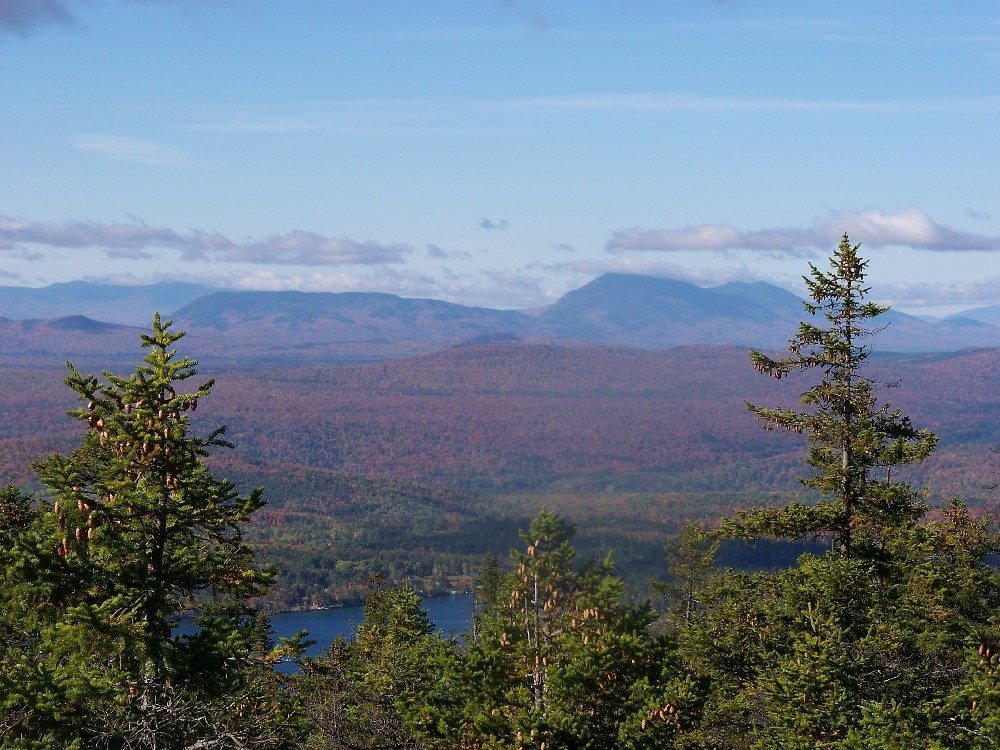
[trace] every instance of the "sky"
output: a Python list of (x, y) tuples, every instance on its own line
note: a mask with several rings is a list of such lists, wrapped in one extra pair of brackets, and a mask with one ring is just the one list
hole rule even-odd
[(32, 287), (73, 280), (128, 284), (181, 280), (231, 289), (382, 292), (498, 308), (537, 308), (607, 272), (643, 273), (711, 286), (728, 281), (768, 281), (802, 295), (810, 262), (822, 268), (844, 232), (863, 247), (873, 299), (914, 315), (938, 315), (1000, 303), (1000, 0), (803, 2), (788, 0), (0, 0), (0, 284)]

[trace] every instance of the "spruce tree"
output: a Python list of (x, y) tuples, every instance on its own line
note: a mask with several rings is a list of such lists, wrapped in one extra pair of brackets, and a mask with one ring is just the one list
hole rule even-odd
[(470, 647), (464, 662), (464, 716), (451, 722), (462, 729), (453, 747), (544, 748), (548, 750), (670, 747), (685, 725), (693, 721), (688, 711), (694, 700), (695, 687), (679, 669), (673, 642), (648, 632), (655, 615), (649, 606), (624, 603), (624, 584), (613, 572), (610, 559), (576, 565), (576, 552), (572, 542), (576, 527), (552, 512), (542, 511), (521, 535), (524, 549), (510, 552), (515, 569), (503, 577), (497, 602), (482, 613), (478, 641)]
[(483, 561), (474, 583), (474, 601), (472, 613), (472, 630), (471, 634), (472, 642), (477, 643), (479, 639), (479, 623), (489, 612), (500, 604), (500, 599), (503, 574), (499, 560), (493, 553), (487, 553), (484, 557)]
[[(68, 414), (84, 425), (81, 445), (69, 455), (52, 454), (34, 466), (50, 494), (52, 562), (64, 583), (60, 598), (50, 602), (54, 615), (48, 654), (42, 665), (66, 693), (62, 712), (70, 711), (77, 732), (95, 744), (150, 748), (182, 747), (205, 735), (234, 738), (240, 716), (262, 718), (282, 708), (259, 689), (266, 683), (255, 670), (266, 658), (270, 643), (245, 602), (267, 591), (273, 572), (260, 569), (242, 535), (242, 527), (263, 504), (261, 489), (242, 496), (230, 481), (213, 477), (205, 461), (212, 448), (229, 446), (220, 427), (203, 437), (192, 432), (192, 415), (211, 392), (213, 380), (191, 387), (197, 364), (172, 348), (184, 336), (156, 317), (140, 344), (147, 354), (131, 375), (83, 375), (69, 362), (66, 382), (81, 404)], [(198, 633), (183, 639), (172, 632), (182, 611), (198, 607), (206, 616)], [(250, 732), (260, 740), (268, 734), (258, 725)]]
[(929, 456), (937, 440), (930, 431), (915, 428), (901, 411), (876, 399), (877, 384), (864, 373), (869, 338), (881, 330), (874, 321), (887, 308), (866, 301), (865, 262), (845, 234), (826, 272), (811, 266), (806, 312), (821, 319), (802, 323), (784, 358), (772, 358), (752, 350), (750, 358), (757, 369), (779, 379), (797, 373), (814, 374), (813, 382), (801, 395), (803, 410), (747, 406), (766, 429), (783, 429), (806, 435), (811, 473), (802, 483), (816, 494), (783, 507), (749, 510), (721, 522), (716, 538), (828, 539), (832, 544), (824, 555), (803, 554), (790, 570), (749, 574), (726, 571), (704, 586), (704, 615), (679, 633), (680, 646), (689, 670), (710, 681), (698, 723), (685, 739), (702, 748), (979, 747), (978, 739), (996, 720), (990, 653), (998, 648), (994, 615), (1000, 602), (1000, 581), (985, 559), (1000, 542), (988, 519), (973, 519), (959, 501), (942, 511), (943, 520), (927, 521), (923, 495), (899, 477), (899, 468)]
[(54, 528), (50, 514), (41, 509), (32, 497), (9, 485), (0, 492), (0, 747), (19, 747), (21, 739), (36, 740), (48, 736), (49, 742), (37, 742), (38, 747), (72, 747), (72, 736), (60, 730), (59, 708), (64, 693), (51, 677), (51, 673), (37, 666), (38, 656), (45, 648), (45, 636), (53, 621), (52, 601), (61, 601), (66, 593), (64, 576), (59, 574), (56, 555), (49, 545)]
[(722, 541), (706, 531), (699, 523), (692, 521), (686, 524), (677, 536), (668, 541), (666, 547), (666, 556), (670, 581), (651, 581), (652, 592), (665, 597), (668, 607), (661, 618), (663, 624), (672, 631), (691, 626), (698, 618), (705, 605), (700, 599), (707, 583), (718, 573), (713, 562)]
[(736, 536), (802, 539), (828, 537), (844, 557), (878, 558), (886, 543), (885, 535), (894, 529), (918, 520), (926, 510), (919, 492), (893, 474), (896, 467), (924, 460), (933, 450), (938, 438), (929, 430), (917, 429), (901, 411), (877, 400), (877, 384), (862, 372), (870, 351), (866, 341), (881, 330), (873, 321), (889, 308), (866, 300), (870, 290), (865, 284), (867, 263), (845, 234), (831, 259), (829, 272), (811, 265), (811, 274), (804, 278), (810, 295), (804, 310), (816, 319), (802, 322), (784, 357), (773, 359), (753, 349), (749, 357), (757, 370), (779, 379), (796, 372), (819, 372), (819, 381), (802, 393), (801, 402), (808, 410), (763, 407), (747, 402), (747, 407), (767, 430), (780, 429), (806, 435), (809, 447), (807, 463), (815, 472), (801, 481), (806, 486), (818, 490), (822, 499), (813, 504), (795, 503), (779, 510), (764, 510), (742, 515), (731, 529)]
[(363, 750), (437, 748), (458, 747), (452, 740), (458, 730), (449, 723), (457, 715), (453, 707), (462, 689), (455, 682), (458, 674), (459, 657), (457, 643), (436, 633), (418, 594), (408, 586), (370, 591), (363, 618), (351, 643), (340, 636), (319, 658), (305, 660), (302, 677), (295, 682), (295, 691), (301, 696), (303, 709), (313, 725), (303, 748), (338, 750)]

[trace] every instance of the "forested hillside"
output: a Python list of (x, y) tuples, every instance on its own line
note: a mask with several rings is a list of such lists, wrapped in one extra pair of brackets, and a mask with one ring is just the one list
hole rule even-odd
[[(512, 344), (486, 344), (453, 348), (442, 353), (385, 363), (221, 373), (216, 406), (244, 460), (266, 471), (269, 463), (436, 484), (474, 492), (539, 491), (567, 488), (708, 491), (793, 489), (798, 448), (792, 439), (761, 441), (742, 405), (766, 393), (743, 350), (723, 347), (686, 347), (655, 352), (631, 349)], [(891, 385), (894, 400), (942, 435), (942, 451), (921, 473), (937, 497), (959, 494), (978, 502), (987, 500), (989, 448), (1000, 443), (1000, 388), (994, 376), (1000, 357), (999, 350), (975, 350), (957, 353), (872, 357), (872, 376)], [(71, 438), (73, 427), (63, 417), (67, 404), (58, 371), (6, 368), (0, 427), (6, 445), (4, 471), (10, 476), (24, 476), (23, 464), (10, 452), (26, 441), (43, 448)], [(805, 381), (776, 383), (779, 395), (790, 401)]]
[[(243, 487), (266, 486), (268, 504), (248, 533), (285, 571), (272, 594), (272, 603), (281, 608), (355, 600), (375, 572), (397, 581), (416, 576), (431, 590), (460, 589), (487, 549), (502, 554), (517, 541), (515, 532), (542, 507), (556, 508), (582, 522), (578, 542), (584, 553), (613, 549), (621, 572), (640, 594), (662, 560), (662, 545), (688, 518), (710, 520), (729, 510), (800, 493), (802, 448), (792, 434), (763, 441), (743, 401), (775, 398), (792, 404), (810, 376), (763, 382), (753, 370), (745, 350), (733, 347), (684, 347), (653, 352), (628, 348), (497, 343), (454, 347), (443, 352), (387, 362), (337, 366), (210, 371), (218, 377), (213, 416), (226, 425), (237, 451), (213, 461)], [(1000, 444), (1000, 349), (943, 354), (875, 355), (869, 363), (873, 379), (899, 385), (889, 390), (892, 400), (939, 434), (942, 442), (932, 459), (905, 472), (940, 504), (957, 495), (975, 507), (992, 503), (998, 466), (991, 448)], [(27, 485), (36, 480), (27, 463), (75, 440), (79, 430), (62, 415), (70, 406), (58, 370), (7, 368), (0, 398), (0, 469), (8, 480)], [(634, 519), (637, 507), (650, 508), (651, 519), (639, 525)]]

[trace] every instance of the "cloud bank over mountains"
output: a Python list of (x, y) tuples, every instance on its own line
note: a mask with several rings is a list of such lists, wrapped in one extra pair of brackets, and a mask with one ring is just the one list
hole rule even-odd
[[(845, 231), (868, 250), (893, 246), (906, 251), (990, 252), (1000, 250), (1000, 237), (959, 231), (935, 221), (913, 206), (896, 214), (874, 209), (856, 212), (837, 212), (809, 225), (748, 230), (727, 224), (708, 224), (659, 229), (629, 228), (612, 233), (604, 247), (604, 260), (593, 259), (496, 271), (484, 269), (476, 273), (461, 273), (448, 267), (449, 260), (469, 258), (469, 250), (447, 250), (436, 245), (415, 243), (362, 240), (298, 229), (265, 237), (236, 240), (219, 230), (154, 227), (137, 218), (119, 223), (73, 220), (49, 222), (0, 215), (0, 253), (24, 262), (51, 262), (67, 251), (81, 255), (97, 253), (109, 261), (146, 261), (160, 267), (155, 279), (199, 280), (211, 267), (213, 283), (238, 288), (271, 289), (388, 291), (402, 295), (444, 298), (471, 304), (496, 304), (496, 288), (501, 288), (513, 307), (542, 305), (552, 300), (557, 279), (568, 271), (583, 279), (611, 271), (667, 276), (709, 286), (731, 280), (779, 282), (749, 268), (746, 261), (721, 268), (698, 268), (656, 260), (688, 251), (703, 257), (765, 254), (771, 257), (821, 257), (837, 244)], [(1000, 277), (962, 282), (880, 282), (881, 293), (890, 294), (893, 303), (919, 307), (946, 304), (981, 305), (1000, 295)], [(480, 227), (492, 231), (508, 229), (509, 221), (481, 218)], [(100, 280), (142, 280), (142, 274), (132, 275), (118, 271)], [(442, 265), (436, 274), (421, 266), (428, 258)], [(9, 273), (3, 277), (15, 281), (18, 275)]]
[(729, 224), (705, 225), (691, 225), (678, 229), (645, 229), (634, 227), (615, 232), (605, 246), (611, 253), (631, 250), (646, 251), (748, 250), (793, 254), (835, 246), (845, 232), (868, 247), (901, 246), (917, 249), (941, 251), (1000, 251), (1000, 236), (989, 236), (960, 231), (938, 224), (917, 208), (912, 207), (894, 214), (873, 209), (857, 212), (841, 212), (832, 214), (822, 221), (808, 227), (777, 227), (758, 230), (741, 230)]
[[(186, 260), (272, 264), (323, 265), (400, 263), (413, 248), (410, 244), (362, 241), (299, 230), (254, 241), (236, 242), (216, 230), (194, 230), (183, 233), (175, 229), (151, 227), (138, 219), (130, 223), (105, 223), (88, 221), (42, 222), (0, 215), (0, 250), (58, 248), (98, 248), (125, 258), (131, 252), (170, 249), (181, 251)], [(612, 255), (632, 251), (674, 252), (679, 251), (727, 251), (744, 250), (797, 255), (825, 251), (836, 245), (845, 232), (868, 248), (896, 246), (935, 251), (1000, 251), (1000, 237), (959, 231), (937, 223), (916, 207), (893, 214), (877, 210), (835, 213), (811, 226), (743, 230), (728, 224), (687, 225), (681, 228), (645, 229), (634, 227), (614, 232), (604, 246)], [(497, 222), (484, 218), (478, 224), (486, 230), (503, 230), (510, 225), (505, 219)]]

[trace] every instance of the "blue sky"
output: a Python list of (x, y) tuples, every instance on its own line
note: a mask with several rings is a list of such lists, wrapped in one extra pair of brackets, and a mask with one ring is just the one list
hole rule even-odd
[(487, 306), (522, 308), (544, 305), (606, 271), (649, 273), (711, 285), (730, 280), (768, 280), (800, 293), (809, 262), (822, 264), (844, 231), (864, 246), (874, 298), (908, 312), (933, 315), (1000, 302), (1000, 1), (769, 2), (765, 0), (583, 0), (546, 2), (451, 0), (0, 0), (0, 284), (32, 286), (77, 279), (122, 283), (186, 280), (230, 288), (385, 292)]

